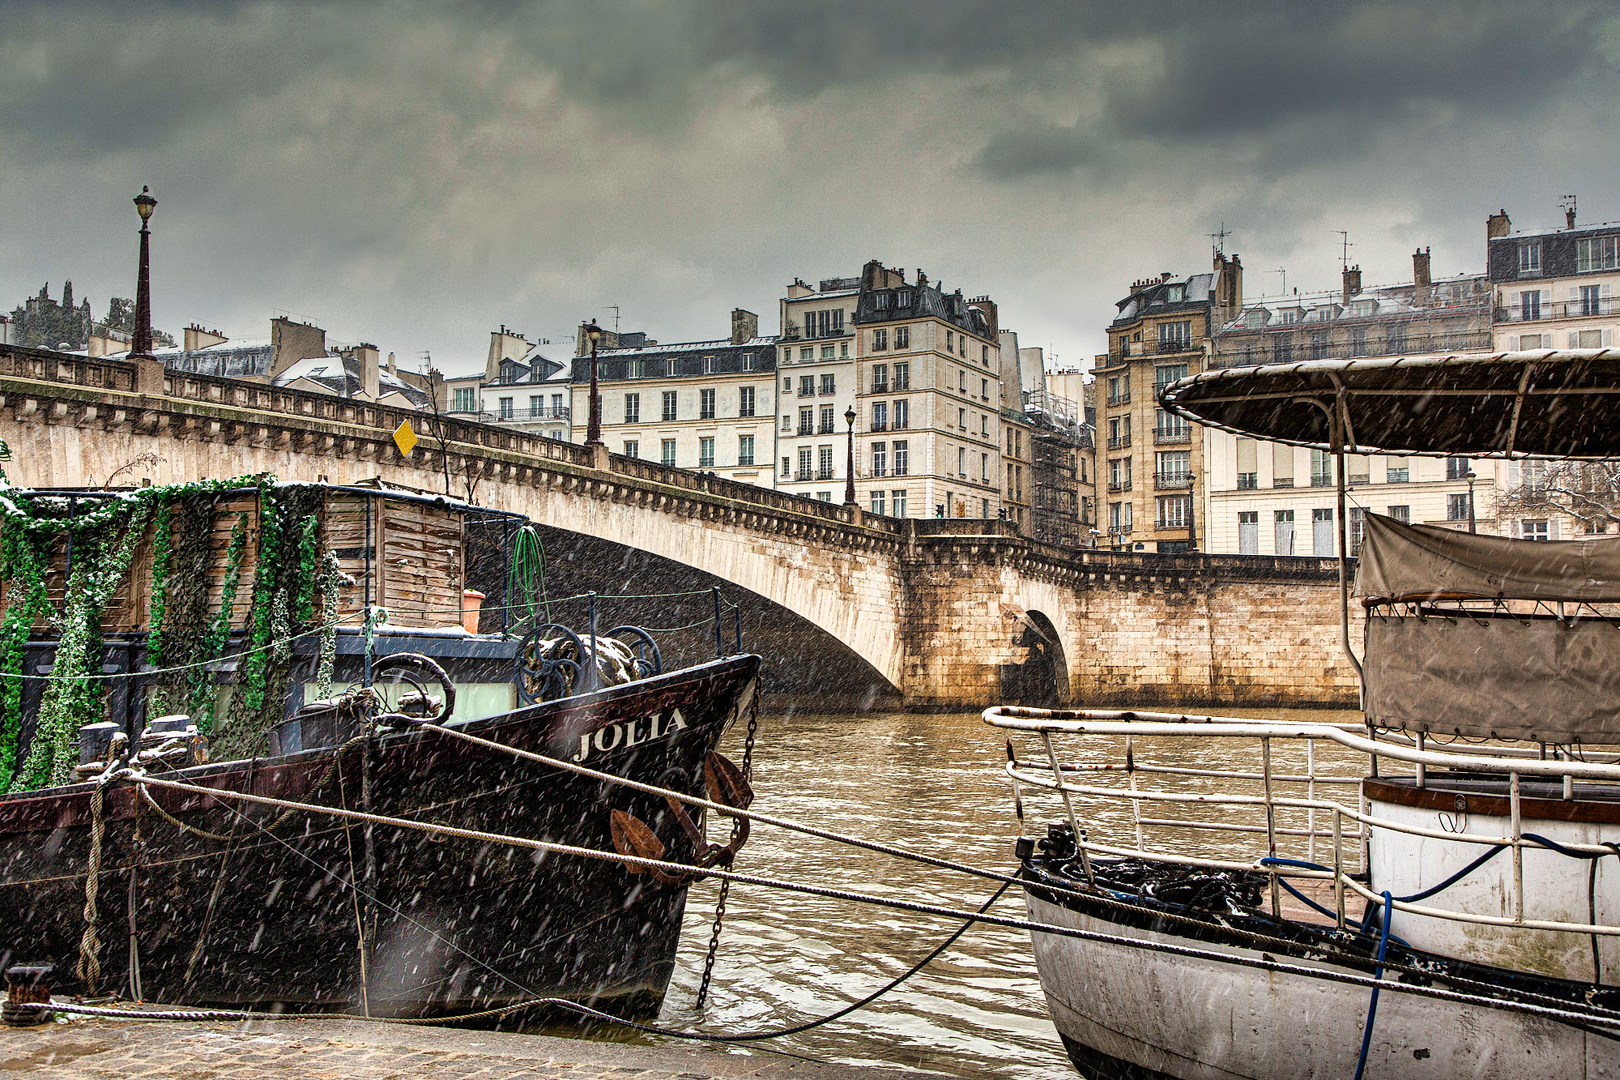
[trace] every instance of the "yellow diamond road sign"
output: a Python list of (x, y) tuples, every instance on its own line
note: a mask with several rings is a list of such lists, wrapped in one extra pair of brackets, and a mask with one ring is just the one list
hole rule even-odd
[(418, 437), (407, 419), (401, 423), (393, 433), (393, 439), (402, 455), (409, 456), (418, 442)]

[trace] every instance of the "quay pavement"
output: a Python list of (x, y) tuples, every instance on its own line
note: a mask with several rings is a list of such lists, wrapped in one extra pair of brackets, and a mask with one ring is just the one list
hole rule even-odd
[(0, 1076), (23, 1075), (40, 1080), (199, 1080), (204, 1077), (246, 1080), (558, 1080), (787, 1080), (917, 1080), (938, 1074), (811, 1062), (752, 1048), (746, 1056), (717, 1043), (711, 1048), (644, 1046), (544, 1036), (359, 1021), (255, 1021), (250, 1023), (131, 1021), (85, 1018), (27, 1028), (0, 1028)]

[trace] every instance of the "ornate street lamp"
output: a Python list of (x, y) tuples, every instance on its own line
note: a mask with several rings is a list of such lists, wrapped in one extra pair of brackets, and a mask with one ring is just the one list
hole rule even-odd
[(602, 446), (601, 429), (601, 407), (598, 378), (597, 348), (603, 332), (594, 319), (585, 328), (590, 344), (590, 383), (588, 420), (586, 446)]
[(1474, 488), (1477, 475), (1471, 467), (1465, 474), (1468, 486), (1468, 521), (1470, 534), (1476, 533), (1476, 522)]
[(853, 437), (853, 427), (856, 417), (855, 409), (851, 405), (845, 412), (844, 417), (848, 426), (848, 448), (846, 472), (846, 486), (844, 504), (850, 506), (855, 506), (856, 500), (854, 477)]
[(1197, 553), (1196, 522), (1196, 497), (1195, 492), (1196, 474), (1189, 471), (1187, 475), (1189, 492), (1188, 517), (1188, 553)]
[(153, 338), (151, 324), (149, 290), (149, 233), (148, 222), (158, 201), (149, 194), (149, 187), (143, 186), (142, 193), (133, 199), (141, 220), (138, 280), (134, 316), (135, 323), (132, 342), (131, 359), (148, 359), (152, 357)]

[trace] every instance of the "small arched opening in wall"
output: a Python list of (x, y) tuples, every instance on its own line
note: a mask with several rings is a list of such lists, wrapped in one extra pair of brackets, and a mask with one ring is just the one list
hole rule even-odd
[(1070, 699), (1067, 665), (1060, 637), (1052, 621), (1043, 612), (1032, 610), (1018, 615), (1016, 621), (1016, 647), (1022, 657), (1002, 668), (1002, 699), (1008, 703), (1036, 707), (1054, 708), (1066, 705)]

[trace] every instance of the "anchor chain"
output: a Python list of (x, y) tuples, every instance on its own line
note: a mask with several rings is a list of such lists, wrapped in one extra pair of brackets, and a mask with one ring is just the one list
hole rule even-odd
[[(730, 879), (722, 879), (697, 998), (697, 1007), (701, 1010), (704, 1006), (711, 981), (724, 919), (730, 884)], [(759, 702), (762, 691), (757, 684), (751, 703), (741, 772), (745, 783), (751, 783), (752, 771), (752, 758), (758, 727)], [(743, 824), (742, 819), (733, 819), (731, 841), (735, 844)]]

